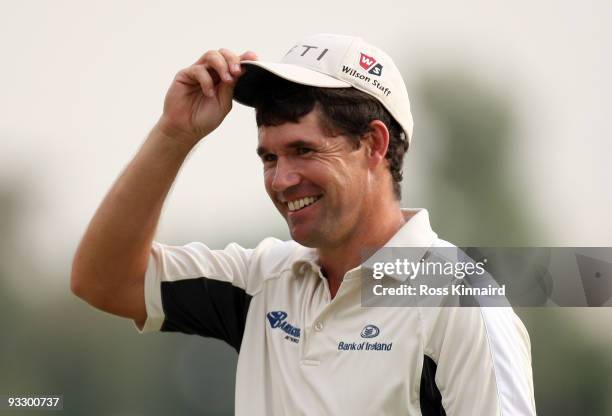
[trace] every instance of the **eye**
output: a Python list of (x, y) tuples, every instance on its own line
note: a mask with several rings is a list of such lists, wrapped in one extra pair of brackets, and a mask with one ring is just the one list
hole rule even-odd
[(303, 155), (311, 153), (315, 150), (312, 149), (307, 147), (299, 147), (296, 149), (296, 153), (299, 155)]
[(277, 156), (275, 154), (267, 153), (262, 155), (261, 154), (261, 158), (262, 162), (267, 163), (273, 162), (277, 160)]

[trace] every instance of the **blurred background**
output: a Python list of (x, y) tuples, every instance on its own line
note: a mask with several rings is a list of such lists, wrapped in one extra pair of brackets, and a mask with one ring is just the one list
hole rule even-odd
[[(232, 415), (236, 353), (219, 341), (176, 334), (137, 334), (131, 322), (96, 311), (69, 293), (70, 261), (83, 231), (103, 196), (139, 147), (161, 112), (164, 94), (175, 73), (209, 49), (255, 50), (262, 59), (278, 60), (297, 40), (310, 33), (329, 32), (357, 35), (389, 52), (402, 71), (411, 97), (416, 131), (405, 165), (403, 206), (429, 208), (434, 229), (443, 238), (459, 245), (610, 246), (612, 242), (610, 140), (612, 3), (604, 1), (425, 2), (380, 0), (372, 2), (314, 0), (293, 5), (288, 2), (116, 1), (95, 2), (26, 0), (0, 3), (0, 394), (63, 393), (65, 414), (136, 415), (189, 414)], [(252, 110), (237, 104), (222, 126), (198, 146), (182, 170), (165, 207), (156, 239), (172, 245), (200, 240), (217, 249), (232, 241), (251, 247), (266, 236), (289, 238), (284, 224), (264, 192), (260, 163), (255, 155), (256, 131)], [(608, 308), (517, 308), (531, 335), (536, 401), (539, 415), (612, 415), (612, 311)]]

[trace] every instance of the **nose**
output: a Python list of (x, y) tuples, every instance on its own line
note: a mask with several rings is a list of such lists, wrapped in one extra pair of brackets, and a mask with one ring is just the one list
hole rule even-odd
[(271, 188), (276, 192), (281, 192), (299, 183), (301, 179), (300, 175), (296, 171), (290, 162), (286, 158), (279, 157), (276, 164), (272, 179)]

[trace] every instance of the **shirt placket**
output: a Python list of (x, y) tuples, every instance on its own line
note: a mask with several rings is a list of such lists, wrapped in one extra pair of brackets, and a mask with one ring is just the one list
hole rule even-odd
[(326, 338), (329, 337), (329, 325), (335, 305), (347, 294), (350, 279), (355, 279), (355, 273), (359, 272), (354, 269), (348, 272), (345, 276), (334, 299), (332, 301), (327, 279), (322, 274), (318, 267), (310, 272), (317, 273), (320, 280), (321, 287), (317, 289), (323, 291), (324, 301), (323, 307), (312, 318), (310, 322), (306, 322), (303, 341), (300, 352), (300, 365), (318, 366), (321, 362), (321, 356), (326, 352), (325, 347), (327, 345)]

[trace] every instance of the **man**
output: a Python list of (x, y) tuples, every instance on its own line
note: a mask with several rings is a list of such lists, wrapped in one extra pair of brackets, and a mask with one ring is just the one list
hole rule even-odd
[[(417, 414), (430, 415), (535, 415), (528, 334), (510, 308), (365, 308), (360, 305), (360, 268), (364, 251), (384, 247), (449, 247), (431, 229), (426, 210), (401, 210), (399, 203), (402, 160), (413, 132), (408, 96), (399, 72), (387, 54), (355, 37), (322, 34), (311, 36), (290, 49), (281, 63), (261, 63), (251, 51), (238, 56), (225, 49), (205, 53), (195, 64), (179, 72), (166, 95), (163, 114), (134, 159), (109, 192), (93, 218), (74, 257), (71, 290), (97, 308), (133, 320), (141, 330), (178, 331), (223, 339), (239, 351), (236, 388), (236, 415), (345, 415)], [(172, 248), (152, 241), (166, 195), (188, 153), (225, 119), (233, 99), (255, 107), (259, 130), (257, 151), (262, 161), (266, 190), (288, 225), (293, 241), (264, 240), (253, 250), (231, 244), (222, 250), (212, 250), (199, 242)], [(360, 341), (376, 337), (376, 348), (359, 349)]]

